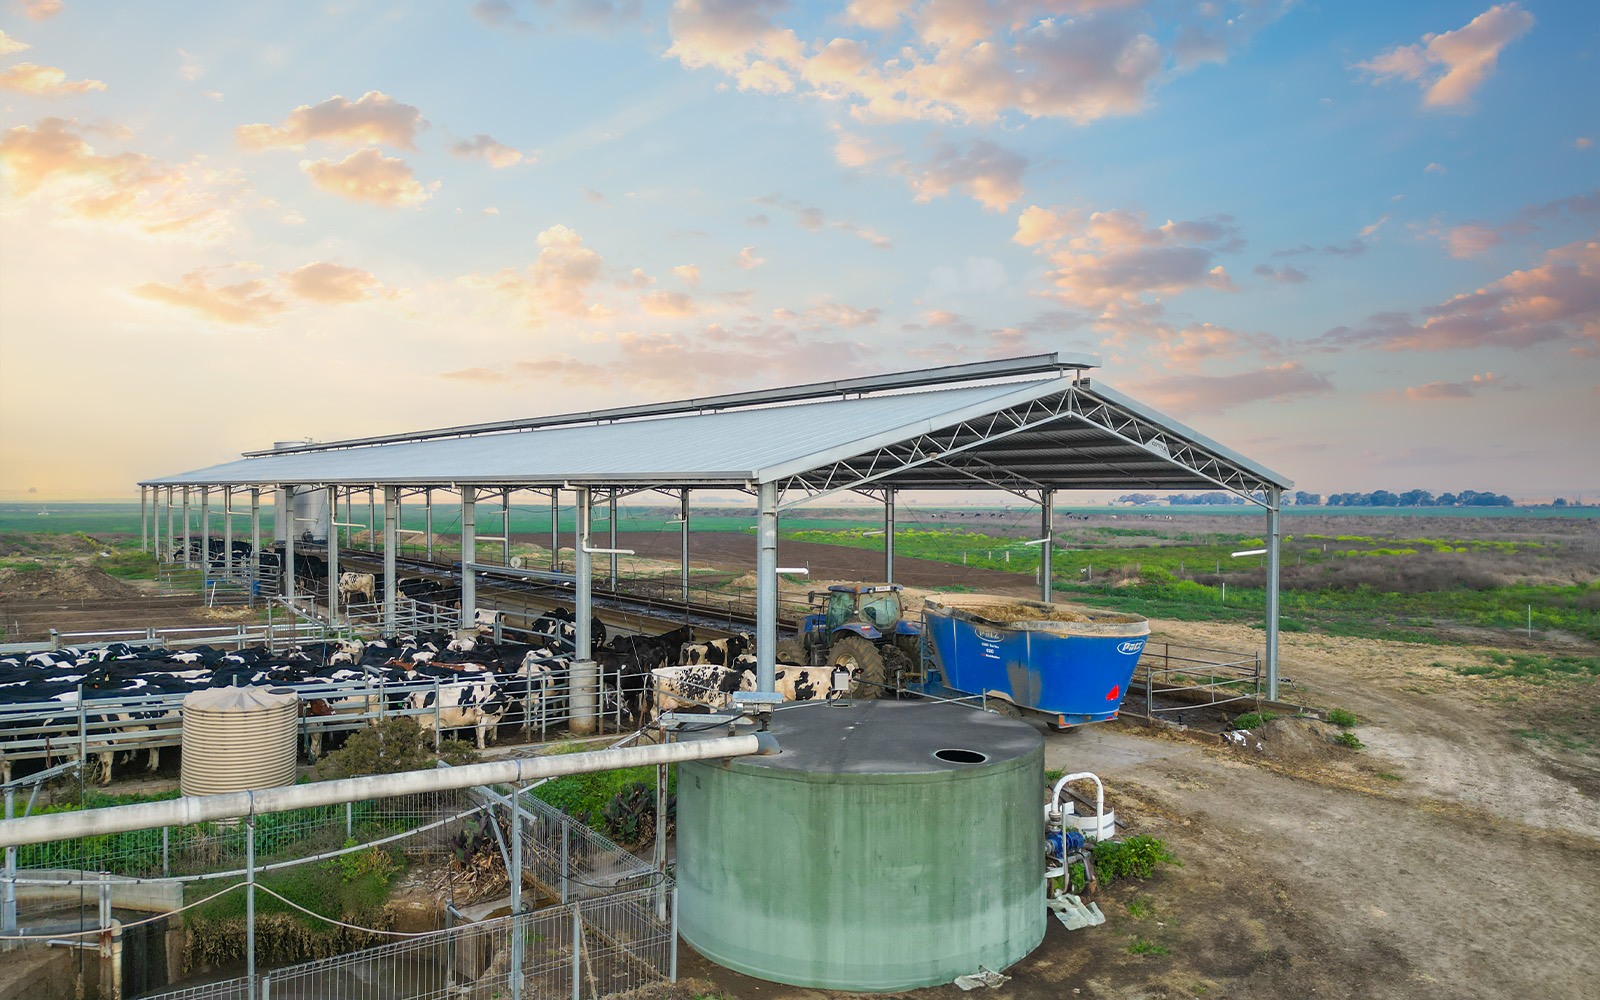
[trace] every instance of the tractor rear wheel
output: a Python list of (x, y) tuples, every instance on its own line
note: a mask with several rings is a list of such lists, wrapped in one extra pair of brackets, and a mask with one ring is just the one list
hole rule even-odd
[(775, 646), (775, 662), (779, 664), (808, 665), (808, 658), (799, 641), (793, 638), (780, 640)]
[(851, 698), (870, 699), (879, 697), (886, 682), (885, 668), (881, 653), (875, 645), (863, 637), (852, 634), (838, 639), (833, 645), (829, 658), (830, 665), (847, 667), (854, 681), (851, 691)]

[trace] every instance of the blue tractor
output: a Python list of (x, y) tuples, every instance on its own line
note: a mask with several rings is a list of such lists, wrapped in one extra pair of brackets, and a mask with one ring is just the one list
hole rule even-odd
[(920, 654), (921, 627), (904, 619), (899, 585), (880, 585), (831, 585), (826, 592), (807, 594), (812, 607), (821, 606), (821, 611), (807, 615), (802, 621), (797, 638), (780, 640), (777, 650), (778, 662), (817, 666), (829, 665), (847, 668), (854, 681), (850, 695), (855, 698), (877, 698), (902, 672), (912, 669)]

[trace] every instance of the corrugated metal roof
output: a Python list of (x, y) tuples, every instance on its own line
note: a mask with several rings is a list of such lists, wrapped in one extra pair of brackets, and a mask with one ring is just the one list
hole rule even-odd
[[(141, 485), (550, 485), (730, 486), (802, 478), (810, 470), (851, 465), (852, 458), (1039, 401), (1072, 399), (1155, 426), (1168, 441), (1186, 444), (1262, 485), (1292, 486), (1288, 480), (1121, 394), (1066, 377), (1013, 382), (631, 420), (248, 458), (148, 481)], [(1213, 488), (1219, 483), (1188, 464), (1175, 462), (1111, 427), (1067, 413), (1024, 432), (980, 443), (963, 454), (963, 461), (981, 460), (1037, 484), (1059, 488)], [(971, 488), (983, 485), (932, 462), (876, 479), (875, 485), (917, 489)]]

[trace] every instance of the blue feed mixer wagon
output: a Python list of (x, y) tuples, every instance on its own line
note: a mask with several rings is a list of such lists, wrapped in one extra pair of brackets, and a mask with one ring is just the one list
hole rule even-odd
[(940, 595), (926, 600), (919, 623), (909, 621), (902, 610), (899, 585), (836, 585), (810, 596), (822, 611), (805, 617), (797, 638), (781, 641), (778, 650), (779, 662), (837, 666), (851, 671), (853, 697), (875, 697), (888, 688), (947, 698), (982, 696), (988, 706), (1014, 716), (1036, 716), (1057, 729), (1116, 718), (1149, 635), (1149, 621), (1142, 616), (992, 595)]

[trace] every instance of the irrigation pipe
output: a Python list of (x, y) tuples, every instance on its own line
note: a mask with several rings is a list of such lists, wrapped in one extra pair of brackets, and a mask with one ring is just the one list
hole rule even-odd
[[(171, 916), (204, 904), (238, 888), (245, 886), (245, 881), (230, 886), (202, 899), (152, 917), (137, 921), (120, 923), (119, 927), (123, 930), (166, 919)], [(0, 940), (13, 941), (33, 941), (102, 934), (108, 928), (96, 927), (76, 932), (53, 932), (41, 935), (0, 935)], [(258, 885), (257, 888), (266, 891), (264, 887)]]
[(343, 779), (257, 791), (193, 797), (0, 821), (0, 848), (166, 826), (181, 826), (224, 819), (240, 818), (295, 809), (494, 784), (524, 785), (543, 778), (626, 768), (779, 752), (776, 740), (768, 732), (682, 743), (673, 743), (480, 763), (450, 768)]

